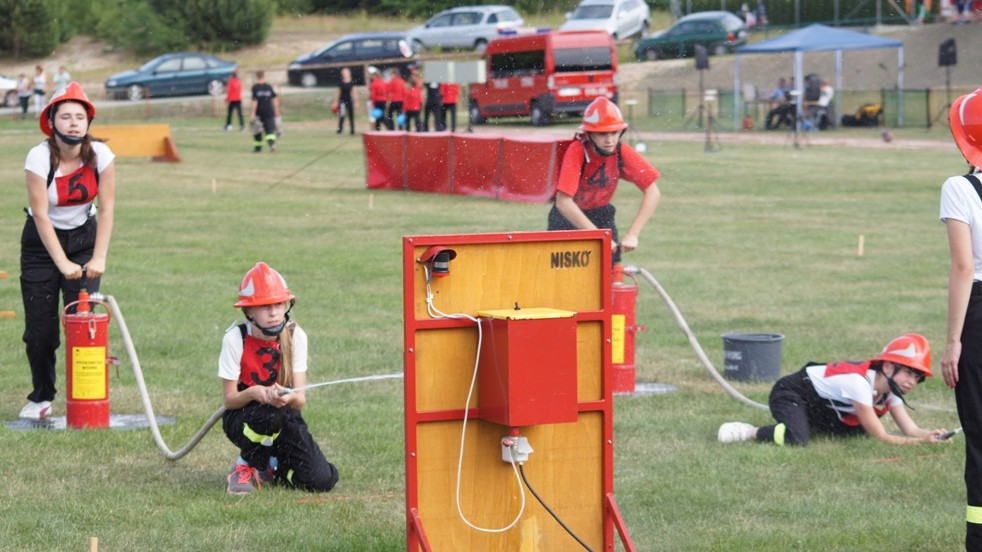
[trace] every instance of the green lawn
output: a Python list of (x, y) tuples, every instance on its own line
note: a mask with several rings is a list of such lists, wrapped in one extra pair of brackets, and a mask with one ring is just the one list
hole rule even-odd
[[(222, 120), (191, 103), (152, 104), (151, 117), (169, 121), (184, 163), (160, 164), (143, 159), (118, 159), (117, 223), (102, 291), (114, 296), (126, 317), (157, 412), (178, 419), (161, 431), (172, 450), (186, 442), (221, 404), (216, 366), (222, 332), (241, 316), (232, 306), (240, 277), (259, 259), (282, 271), (298, 299), (293, 315), (311, 336), (311, 382), (401, 371), (402, 346), (401, 238), (406, 235), (543, 230), (548, 207), (460, 197), (366, 190), (361, 140), (333, 133), (324, 92), (287, 98), (287, 126), (278, 154), (253, 155), (247, 133), (221, 132)], [(670, 293), (713, 362), (722, 367), (722, 332), (783, 333), (783, 374), (811, 360), (866, 359), (899, 333), (922, 332), (935, 346), (935, 371), (944, 337), (947, 255), (944, 227), (937, 219), (940, 184), (965, 168), (955, 150), (739, 144), (722, 134), (722, 151), (705, 154), (701, 141), (649, 140), (647, 156), (662, 172), (663, 200), (638, 249), (624, 260), (649, 270)], [(642, 281), (638, 304), (637, 379), (676, 385), (677, 393), (616, 398), (616, 497), (639, 550), (953, 550), (960, 546), (964, 525), (963, 438), (950, 446), (891, 447), (871, 440), (816, 440), (803, 449), (717, 444), (715, 430), (724, 421), (768, 422), (767, 414), (734, 401), (710, 378), (654, 290)], [(237, 452), (215, 428), (186, 458), (167, 461), (147, 431), (0, 431), (2, 550), (80, 550), (96, 535), (102, 550), (400, 550), (405, 548), (402, 385), (398, 379), (311, 390), (305, 415), (316, 438), (343, 476), (336, 491), (319, 497), (274, 487), (241, 499), (225, 495), (225, 476)], [(0, 309), (15, 309), (18, 317), (0, 320), (1, 418), (14, 419), (31, 384), (20, 340), (23, 321), (18, 282), (19, 236), (26, 197), (21, 169), (27, 150), (41, 139), (34, 122), (0, 120), (0, 156), (9, 190), (0, 200), (0, 268), (11, 275), (0, 283)], [(957, 427), (953, 396), (936, 377), (910, 396), (916, 421), (927, 426)], [(143, 411), (129, 361), (115, 324), (110, 331), (112, 352), (123, 360), (110, 382), (114, 414)], [(641, 195), (625, 184), (616, 195), (623, 227)], [(101, 122), (141, 121), (144, 107), (99, 113)], [(769, 384), (738, 384), (737, 389), (765, 403)], [(897, 142), (926, 135), (898, 133)], [(60, 394), (55, 413), (64, 414), (64, 396)]]

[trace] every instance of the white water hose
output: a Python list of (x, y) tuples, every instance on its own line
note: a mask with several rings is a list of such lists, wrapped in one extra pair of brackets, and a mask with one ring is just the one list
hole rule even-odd
[[(123, 316), (114, 297), (110, 295), (93, 294), (92, 300), (107, 302), (119, 327), (129, 356), (133, 367), (134, 374), (154, 441), (169, 460), (177, 460), (184, 456), (194, 448), (217, 421), (221, 419), (226, 409), (222, 406), (216, 411), (186, 445), (176, 451), (171, 451), (164, 441), (160, 433), (149, 397), (137, 354)], [(397, 378), (403, 377), (403, 373), (350, 378), (307, 385), (297, 389), (310, 389), (324, 386), (355, 382)]]
[(631, 274), (640, 274), (657, 292), (671, 312), (675, 320), (680, 327), (699, 358), (709, 373), (728, 394), (750, 406), (764, 410), (769, 412), (769, 406), (754, 401), (744, 396), (725, 381), (709, 360), (681, 313), (665, 290), (653, 276), (645, 269), (632, 266), (625, 266), (623, 272)]

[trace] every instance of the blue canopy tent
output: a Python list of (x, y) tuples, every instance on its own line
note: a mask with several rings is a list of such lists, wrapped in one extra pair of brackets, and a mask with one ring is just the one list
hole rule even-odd
[[(803, 97), (804, 78), (802, 66), (804, 52), (834, 51), (835, 55), (836, 90), (842, 90), (842, 51), (847, 50), (860, 50), (890, 48), (898, 48), (897, 77), (897, 89), (902, 91), (904, 62), (903, 51), (903, 41), (888, 39), (867, 34), (818, 24), (813, 24), (801, 29), (767, 40), (737, 48), (734, 71), (734, 113), (739, 113), (740, 99), (740, 61), (743, 54), (793, 53), (793, 67), (797, 96)], [(903, 125), (903, 95), (900, 93), (898, 111), (900, 124)], [(799, 126), (802, 119), (802, 102), (797, 102), (797, 119)], [(841, 113), (841, 97), (837, 94), (835, 98), (837, 113)], [(734, 130), (738, 129), (738, 120), (734, 117)]]

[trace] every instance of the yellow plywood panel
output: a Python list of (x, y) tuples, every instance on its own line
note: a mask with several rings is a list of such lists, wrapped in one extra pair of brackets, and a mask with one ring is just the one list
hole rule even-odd
[[(606, 268), (602, 266), (602, 242), (598, 240), (568, 240), (570, 241), (452, 245), (457, 254), (450, 264), (450, 276), (432, 279), (431, 286), (434, 307), (445, 313), (466, 313), (476, 317), (477, 311), (520, 308), (550, 308), (577, 312), (602, 310), (603, 306), (601, 275)], [(422, 320), (430, 318), (427, 312), (424, 269), (422, 264), (414, 263), (415, 317)], [(426, 248), (417, 247), (414, 258), (419, 258)]]
[(151, 157), (169, 161), (180, 161), (180, 157), (172, 138), (169, 124), (139, 124), (137, 125), (95, 125), (91, 130), (92, 135), (105, 140), (116, 156), (125, 157)]
[(602, 335), (603, 328), (601, 322), (580, 322), (577, 327), (577, 397), (580, 402), (601, 400), (603, 396), (602, 380), (603, 372), (602, 348), (603, 344)]
[[(499, 533), (486, 533), (468, 526), (458, 513), (456, 495), (462, 421), (430, 423), (419, 426), (418, 437), (419, 510), (433, 550), (499, 550), (541, 552), (572, 550), (576, 544), (519, 482), (510, 464), (501, 460), (500, 439), (508, 430), (502, 426), (472, 419), (467, 425), (464, 453), (460, 471), (460, 511), (472, 525), (486, 529), (498, 529), (508, 526), (520, 512), (522, 492), (526, 495), (525, 511), (512, 529)], [(602, 477), (603, 421), (601, 412), (582, 413), (576, 423), (532, 426), (521, 430), (534, 450), (523, 467), (529, 483), (557, 515), (582, 539), (595, 550), (602, 550)]]
[[(477, 331), (476, 326), (469, 328), (464, 328), (420, 331), (416, 333), (416, 390), (417, 410), (423, 411), (463, 409), (472, 376), (477, 350)], [(476, 390), (471, 403), (472, 408), (478, 406)]]

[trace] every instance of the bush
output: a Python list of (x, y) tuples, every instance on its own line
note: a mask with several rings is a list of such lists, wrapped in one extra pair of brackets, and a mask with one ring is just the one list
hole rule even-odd
[(0, 53), (19, 58), (41, 57), (49, 55), (61, 42), (59, 28), (56, 23), (53, 2), (49, 0), (0, 0), (0, 19), (3, 23), (0, 27)]
[(262, 43), (267, 38), (275, 7), (265, 0), (195, 0), (191, 1), (171, 0), (116, 0), (114, 3), (104, 6), (97, 27), (97, 36), (116, 46), (132, 50), (141, 55), (150, 55), (192, 48), (209, 51), (225, 51)]

